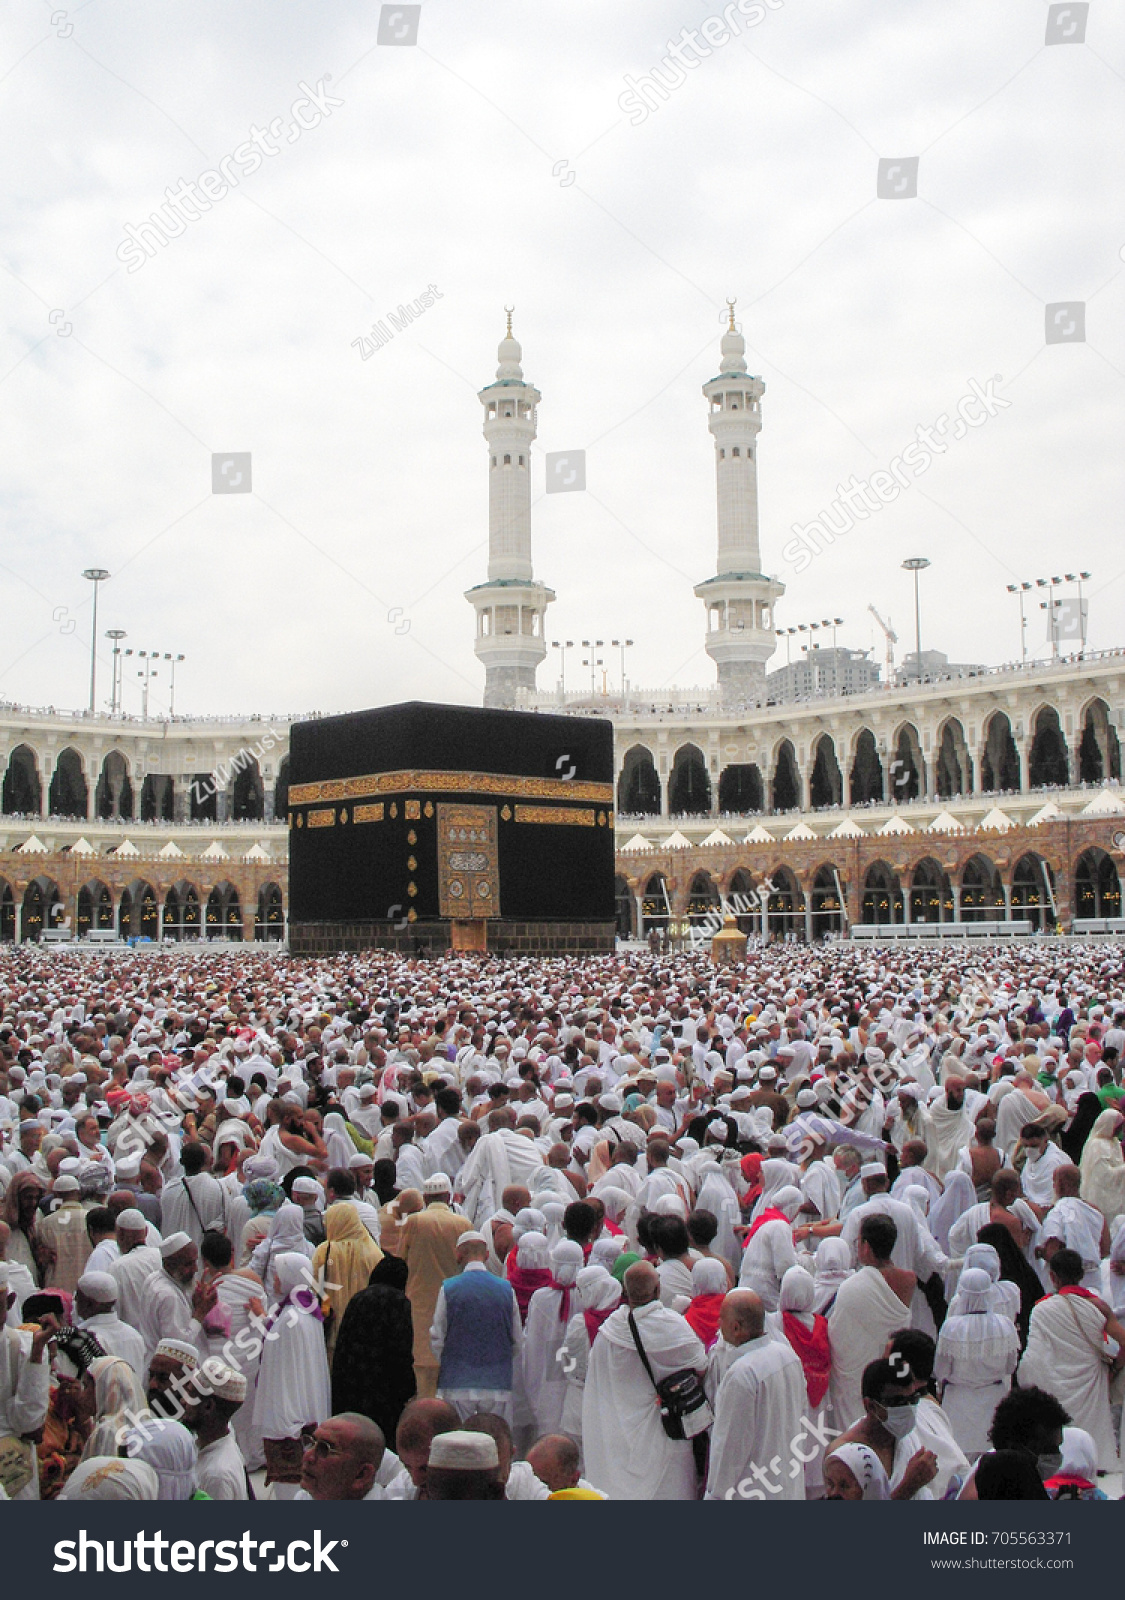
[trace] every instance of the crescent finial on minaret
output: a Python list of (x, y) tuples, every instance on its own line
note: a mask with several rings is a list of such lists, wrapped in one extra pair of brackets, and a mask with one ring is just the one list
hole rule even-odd
[(505, 306), (505, 311), (507, 320), (506, 333), (507, 338), (513, 338), (512, 319), (515, 307), (513, 306)]

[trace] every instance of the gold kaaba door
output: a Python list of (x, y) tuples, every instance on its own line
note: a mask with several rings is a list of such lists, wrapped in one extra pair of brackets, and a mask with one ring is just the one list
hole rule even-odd
[(497, 840), (497, 807), (440, 802), (437, 806), (439, 894), (440, 916), (460, 920), (473, 920), (498, 917), (500, 913), (500, 893)]

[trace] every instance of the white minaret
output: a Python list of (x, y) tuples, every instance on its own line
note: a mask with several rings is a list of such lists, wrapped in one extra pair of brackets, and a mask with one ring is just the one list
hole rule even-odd
[(520, 688), (534, 691), (536, 668), (546, 654), (544, 623), (546, 608), (555, 598), (553, 591), (534, 581), (531, 546), (531, 446), (536, 437), (539, 392), (523, 378), (521, 346), (512, 334), (512, 308), (507, 309), (507, 333), (499, 344), (496, 380), (478, 394), (485, 409), (484, 434), (489, 449), (489, 550), (488, 581), (469, 590), (466, 595), (477, 613), (475, 653), (487, 669), (483, 703), (486, 707), (513, 708)]
[(765, 695), (765, 664), (776, 648), (773, 614), (774, 603), (786, 591), (783, 583), (762, 574), (759, 538), (756, 446), (761, 426), (760, 400), (766, 385), (746, 371), (744, 338), (736, 328), (731, 300), (729, 328), (721, 340), (721, 373), (702, 387), (710, 405), (709, 428), (714, 440), (716, 461), (718, 543), (716, 576), (696, 586), (693, 592), (706, 603), (708, 615), (707, 652), (715, 662), (722, 702), (731, 706), (751, 704)]

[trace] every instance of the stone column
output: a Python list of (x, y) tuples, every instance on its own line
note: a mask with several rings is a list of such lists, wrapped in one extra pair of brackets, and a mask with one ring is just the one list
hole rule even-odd
[(1012, 921), (1012, 889), (1010, 885), (1002, 879), (1001, 884), (1004, 900), (1005, 907), (1004, 912), (1004, 921)]
[(960, 886), (956, 881), (951, 879), (951, 886), (953, 902), (953, 915), (951, 920), (958, 923), (961, 919), (961, 891)]
[(633, 895), (636, 911), (636, 938), (643, 938), (643, 893), (637, 892)]
[(810, 891), (806, 889), (802, 891), (804, 902), (804, 920), (805, 940), (807, 944), (812, 944), (814, 936), (812, 896)]

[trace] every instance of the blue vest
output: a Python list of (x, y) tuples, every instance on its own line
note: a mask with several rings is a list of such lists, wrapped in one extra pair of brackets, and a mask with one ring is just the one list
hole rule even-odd
[(452, 1389), (511, 1390), (513, 1371), (513, 1327), (514, 1292), (509, 1284), (486, 1271), (472, 1270), (446, 1280), (443, 1288), (446, 1304), (447, 1331), (440, 1364), (439, 1386)]

